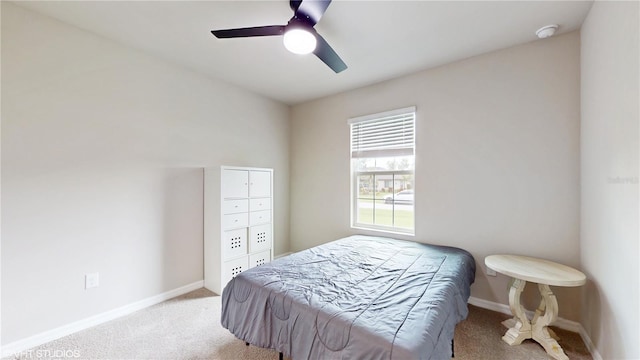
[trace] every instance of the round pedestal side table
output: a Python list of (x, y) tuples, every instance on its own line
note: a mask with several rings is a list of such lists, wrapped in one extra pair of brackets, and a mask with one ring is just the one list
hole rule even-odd
[[(514, 255), (493, 255), (485, 257), (485, 265), (489, 268), (513, 278), (509, 291), (509, 305), (514, 318), (502, 323), (509, 328), (502, 338), (508, 345), (517, 345), (526, 339), (532, 339), (541, 344), (549, 355), (558, 360), (568, 360), (568, 358), (558, 343), (558, 337), (548, 326), (557, 319), (558, 305), (556, 298), (549, 286), (573, 287), (584, 285), (586, 281), (585, 274), (573, 268), (547, 260), (524, 256)], [(520, 301), (520, 297), (527, 281), (537, 283), (541, 296), (541, 301), (532, 319), (529, 320)]]

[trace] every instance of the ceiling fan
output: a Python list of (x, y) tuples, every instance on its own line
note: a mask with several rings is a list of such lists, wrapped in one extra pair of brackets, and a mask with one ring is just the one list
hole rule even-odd
[(262, 36), (275, 36), (284, 35), (284, 45), (290, 51), (299, 54), (307, 54), (312, 52), (335, 72), (338, 73), (346, 69), (347, 66), (322, 36), (318, 34), (314, 27), (319, 21), (325, 12), (332, 0), (290, 0), (290, 7), (295, 12), (293, 16), (286, 25), (276, 25), (242, 28), (218, 30), (211, 31), (213, 35), (220, 39), (225, 38), (251, 37)]

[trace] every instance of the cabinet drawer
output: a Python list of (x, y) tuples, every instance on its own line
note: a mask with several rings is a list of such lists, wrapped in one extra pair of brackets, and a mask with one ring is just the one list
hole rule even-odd
[(238, 229), (237, 230), (225, 231), (223, 237), (223, 253), (223, 258), (228, 258), (235, 257), (247, 254), (247, 232), (246, 228)]
[(233, 214), (223, 215), (222, 222), (222, 229), (232, 229), (236, 228), (245, 227), (248, 225), (248, 213), (240, 213), (238, 214)]
[(229, 261), (223, 263), (223, 267), (222, 288), (233, 278), (237, 275), (244, 271), (245, 271), (249, 268), (248, 263), (248, 255), (240, 258)]
[(271, 211), (269, 210), (266, 210), (262, 211), (253, 211), (249, 213), (249, 223), (251, 226), (260, 224), (269, 223), (271, 222)]
[(266, 224), (264, 225), (253, 226), (249, 228), (250, 236), (250, 252), (254, 253), (261, 250), (270, 249), (272, 242), (272, 235), (271, 224)]
[(271, 261), (270, 248), (269, 250), (263, 251), (259, 253), (249, 255), (249, 267), (251, 268), (263, 265)]
[(256, 211), (267, 210), (271, 209), (271, 198), (258, 198), (256, 199), (251, 199), (250, 202), (250, 210), (252, 211)]
[(233, 214), (237, 213), (248, 212), (248, 200), (224, 200), (222, 204), (222, 210), (223, 214)]

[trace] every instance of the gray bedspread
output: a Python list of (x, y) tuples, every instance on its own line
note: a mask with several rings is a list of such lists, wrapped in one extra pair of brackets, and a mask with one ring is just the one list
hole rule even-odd
[(467, 301), (475, 274), (474, 258), (464, 250), (385, 238), (356, 235), (338, 240), (284, 257), (236, 276), (223, 290), (221, 324), (238, 338), (256, 346), (275, 349), (296, 360), (301, 359), (449, 359), (455, 325), (468, 315)]

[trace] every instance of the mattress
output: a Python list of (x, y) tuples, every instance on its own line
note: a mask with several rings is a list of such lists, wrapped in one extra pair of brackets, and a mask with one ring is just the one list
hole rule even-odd
[(456, 324), (466, 318), (468, 311), (467, 302), (475, 275), (475, 261), (469, 253), (459, 248), (429, 245), (387, 238), (356, 235), (331, 242), (281, 258), (259, 267), (243, 272), (230, 281), (223, 290), (221, 324), (238, 338), (255, 346), (274, 349), (293, 359), (450, 359), (451, 345)]

